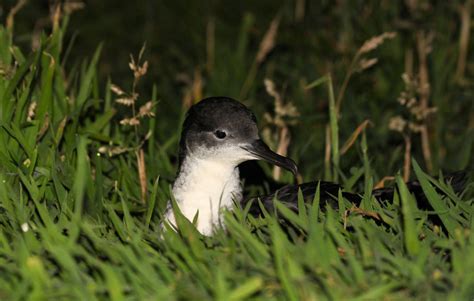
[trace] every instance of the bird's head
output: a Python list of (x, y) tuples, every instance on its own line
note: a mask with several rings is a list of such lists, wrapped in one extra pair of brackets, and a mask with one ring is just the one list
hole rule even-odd
[(230, 98), (224, 97), (212, 97), (203, 100), (190, 108), (187, 114), (183, 127), (180, 145), (180, 163), (188, 156), (192, 156), (199, 159), (220, 161), (225, 162), (236, 166), (241, 163), (248, 160), (263, 160), (289, 170), (295, 175), (297, 171), (297, 167), (294, 161), (286, 157), (281, 156), (271, 150), (261, 139), (259, 135), (255, 116), (248, 108), (239, 102)]

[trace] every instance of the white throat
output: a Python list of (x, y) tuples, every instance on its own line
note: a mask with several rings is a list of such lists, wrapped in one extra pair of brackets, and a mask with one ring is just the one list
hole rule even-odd
[[(188, 220), (192, 221), (198, 212), (197, 228), (203, 235), (211, 235), (215, 227), (221, 224), (222, 209), (231, 209), (234, 201), (240, 201), (242, 198), (242, 189), (240, 182), (239, 171), (235, 163), (224, 160), (218, 158), (202, 159), (192, 156), (187, 156), (183, 161), (179, 174), (173, 185), (172, 192), (182, 213)], [(176, 226), (175, 218), (172, 209), (168, 208), (165, 214), (165, 218), (171, 225)]]

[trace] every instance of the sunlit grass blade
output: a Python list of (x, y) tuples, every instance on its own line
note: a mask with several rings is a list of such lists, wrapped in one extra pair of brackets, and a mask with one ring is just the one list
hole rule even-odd
[(268, 252), (268, 246), (257, 240), (257, 238), (250, 233), (247, 228), (237, 222), (230, 214), (226, 214), (224, 219), (227, 228), (231, 236), (235, 238), (239, 243), (243, 244), (248, 251), (251, 256), (256, 260), (267, 260), (271, 257)]
[(431, 185), (425, 174), (415, 160), (412, 161), (414, 170), (420, 183), (424, 193), (426, 197), (430, 204), (436, 212), (439, 217), (448, 231), (449, 235), (454, 236), (454, 232), (457, 226), (454, 220), (450, 216), (450, 208), (446, 204), (446, 203)]
[(249, 279), (232, 291), (230, 292), (228, 296), (227, 295), (228, 300), (244, 300), (248, 298), (256, 292), (262, 289), (263, 283), (263, 282), (262, 278), (258, 277), (254, 277)]
[(9, 120), (12, 112), (12, 108), (13, 102), (6, 101), (11, 99), (15, 90), (18, 86), (21, 81), (27, 73), (29, 69), (32, 65), (36, 65), (40, 57), (41, 49), (40, 49), (35, 52), (29, 55), (28, 59), (20, 66), (11, 80), (9, 80), (7, 87), (1, 96), (2, 102), (0, 102), (0, 117), (2, 117), (2, 120), (5, 121)]
[(285, 247), (287, 241), (277, 223), (273, 223), (271, 227), (272, 231), (273, 245), (273, 253), (276, 271), (277, 274), (280, 281), (289, 300), (293, 300), (295, 301), (299, 299), (297, 291), (291, 278), (292, 275), (289, 269), (290, 262), (292, 259), (288, 257), (285, 251)]
[(158, 185), (159, 181), (159, 177), (157, 177), (152, 188), (152, 192), (150, 196), (149, 200), (147, 203), (147, 209), (145, 219), (145, 224), (146, 228), (148, 228), (150, 224), (153, 213), (154, 213), (156, 200), (158, 193), (159, 186)]
[(283, 203), (277, 200), (274, 200), (275, 207), (277, 208), (279, 214), (283, 217), (289, 222), (294, 225), (297, 226), (303, 230), (307, 230), (307, 226), (306, 217), (302, 217), (304, 216), (296, 213), (290, 209)]
[(74, 206), (74, 210), (76, 218), (80, 218), (82, 214), (85, 192), (86, 186), (88, 182), (87, 180), (89, 175), (89, 167), (87, 157), (87, 146), (88, 142), (86, 137), (80, 137), (78, 143), (77, 152), (77, 156), (76, 173), (74, 177), (74, 183), (73, 190), (75, 202)]
[(95, 71), (99, 58), (101, 52), (102, 46), (99, 46), (95, 52), (92, 59), (82, 80), (76, 100), (76, 108), (82, 108), (90, 93), (91, 92), (93, 80), (96, 75), (96, 71)]
[(403, 286), (399, 283), (395, 282), (390, 282), (392, 283), (383, 284), (379, 286), (375, 287), (371, 287), (368, 291), (356, 297), (357, 298), (351, 299), (354, 301), (373, 300), (377, 299), (382, 298), (388, 294), (388, 293), (401, 286)]
[(55, 65), (56, 63), (53, 57), (48, 53), (44, 52), (41, 58), (41, 67), (42, 71), (40, 77), (40, 82), (41, 86), (40, 95), (38, 101), (37, 109), (36, 114), (39, 125), (42, 126), (46, 123), (49, 123), (55, 116), (56, 107), (53, 104), (53, 83), (54, 73), (56, 68)]
[(400, 175), (397, 175), (396, 179), (397, 185), (399, 192), (399, 196), (401, 200), (401, 210), (403, 222), (404, 238), (404, 245), (408, 254), (414, 256), (418, 254), (420, 249), (420, 246), (416, 224), (414, 217), (414, 211), (416, 207), (416, 203), (413, 197), (410, 193), (406, 185)]

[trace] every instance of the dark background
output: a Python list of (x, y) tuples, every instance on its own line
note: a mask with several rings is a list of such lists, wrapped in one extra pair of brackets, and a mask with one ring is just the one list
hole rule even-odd
[[(289, 154), (305, 167), (302, 171), (304, 178), (323, 178), (325, 127), (328, 121), (328, 100), (326, 84), (307, 91), (303, 86), (329, 73), (332, 75), (335, 93), (339, 91), (355, 55), (364, 42), (385, 32), (396, 32), (398, 37), (386, 41), (363, 58), (378, 58), (378, 63), (367, 70), (354, 73), (344, 94), (339, 127), (341, 145), (364, 119), (370, 119), (373, 125), (367, 129), (368, 151), (371, 162), (380, 178), (402, 169), (404, 140), (401, 134), (388, 128), (390, 118), (400, 115), (410, 118), (407, 110), (396, 101), (404, 87), (402, 76), (407, 67), (407, 57), (411, 52), (413, 73), (417, 76), (420, 64), (417, 54), (417, 35), (424, 34), (431, 39), (431, 52), (426, 56), (430, 88), (429, 105), (439, 110), (427, 120), (434, 174), (440, 169), (453, 170), (472, 167), (472, 151), (474, 122), (472, 77), (474, 65), (469, 50), (462, 78), (455, 76), (460, 53), (461, 17), (464, 1), (266, 1), (148, 1), (102, 0), (83, 2), (83, 8), (72, 13), (65, 40), (70, 49), (65, 66), (70, 70), (74, 69), (103, 42), (103, 47), (99, 67), (99, 86), (102, 92), (108, 79), (121, 86), (130, 87), (133, 78), (128, 67), (130, 53), (136, 55), (146, 42), (144, 58), (150, 65), (148, 72), (138, 87), (142, 102), (147, 101), (155, 83), (159, 101), (157, 113), (156, 134), (158, 144), (178, 128), (183, 112), (189, 103), (184, 100), (187, 92), (193, 102), (204, 96), (225, 95), (239, 99), (255, 111), (261, 126), (265, 126), (264, 113), (273, 111), (274, 100), (265, 90), (263, 78), (271, 78), (287, 103), (291, 101), (300, 113), (297, 124), (290, 126), (292, 137)], [(51, 29), (50, 8), (56, 3), (45, 1), (29, 1), (15, 18), (15, 42), (27, 50), (37, 34)], [(274, 47), (256, 68), (255, 76), (249, 75), (261, 42), (271, 22), (277, 16), (280, 21)], [(354, 166), (360, 166), (362, 154), (359, 141), (341, 159), (341, 169), (348, 175)], [(413, 156), (424, 166), (419, 134), (411, 133)], [(4, 21), (7, 13), (16, 1), (4, 0), (0, 17)], [(214, 54), (210, 59), (207, 49), (213, 26)], [(249, 92), (242, 94), (242, 87), (250, 76)], [(189, 92), (200, 78), (200, 84), (194, 93)]]

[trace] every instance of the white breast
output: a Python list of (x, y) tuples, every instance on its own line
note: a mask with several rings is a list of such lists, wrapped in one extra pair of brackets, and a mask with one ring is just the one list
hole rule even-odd
[[(234, 201), (240, 201), (242, 198), (242, 189), (240, 183), (239, 172), (235, 163), (219, 160), (203, 160), (196, 158), (186, 158), (182, 164), (180, 172), (173, 186), (173, 194), (182, 213), (188, 220), (192, 221), (198, 212), (197, 228), (203, 235), (211, 235), (215, 227), (222, 224), (222, 209), (231, 209)], [(169, 208), (165, 214), (165, 219), (171, 224), (176, 226), (175, 218), (172, 210)]]

